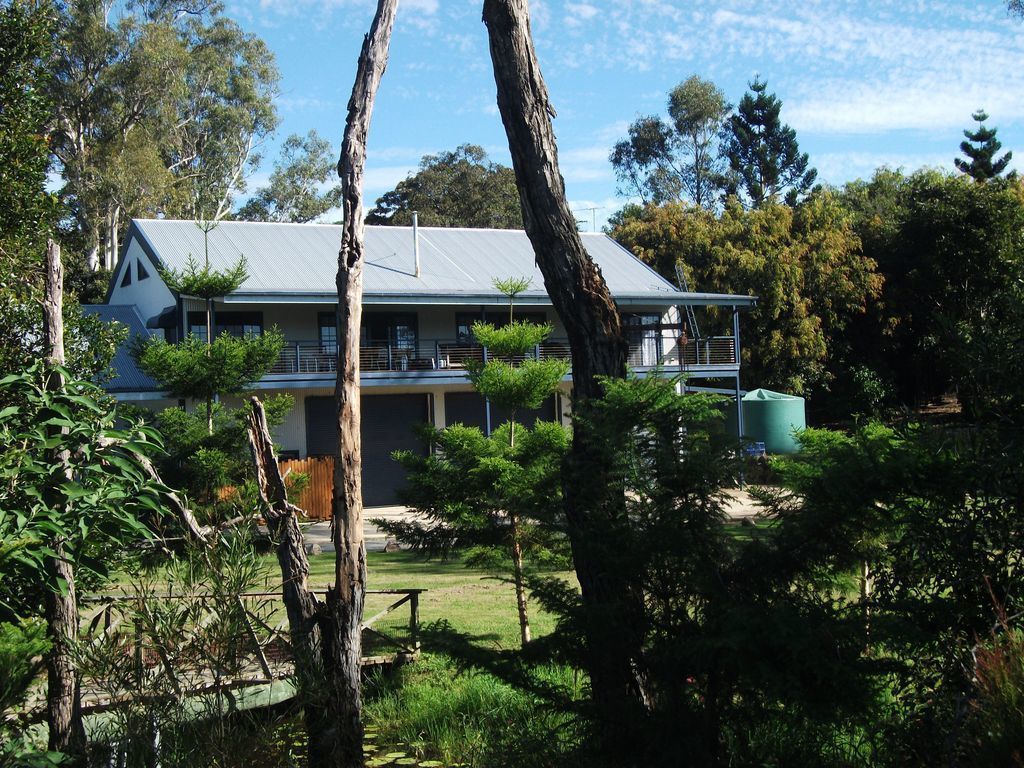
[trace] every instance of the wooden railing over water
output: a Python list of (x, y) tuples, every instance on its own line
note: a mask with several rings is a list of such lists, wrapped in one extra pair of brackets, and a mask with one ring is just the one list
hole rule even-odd
[[(96, 711), (137, 699), (165, 696), (178, 697), (266, 684), (291, 677), (295, 671), (288, 623), (279, 592), (248, 592), (235, 595), (209, 594), (112, 595), (83, 598), (83, 710)], [(363, 666), (373, 666), (413, 661), (419, 654), (419, 597), (424, 589), (367, 590), (365, 618), (362, 624)]]

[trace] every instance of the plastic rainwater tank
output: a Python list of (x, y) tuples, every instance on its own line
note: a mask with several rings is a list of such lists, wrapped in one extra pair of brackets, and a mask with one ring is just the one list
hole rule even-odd
[(795, 453), (800, 447), (793, 433), (806, 428), (805, 402), (802, 397), (779, 393), (764, 389), (758, 389), (749, 392), (743, 397), (744, 435), (749, 441), (764, 442), (766, 451), (770, 453)]

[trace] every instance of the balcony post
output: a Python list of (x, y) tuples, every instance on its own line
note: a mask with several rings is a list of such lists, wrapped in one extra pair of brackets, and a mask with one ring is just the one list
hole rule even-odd
[(434, 345), (434, 369), (440, 369), (441, 367), (440, 346), (439, 341), (435, 340)]
[(295, 367), (294, 372), (297, 373), (301, 372), (301, 343), (297, 341), (295, 343)]
[(733, 330), (734, 362), (738, 367), (740, 363), (740, 345), (739, 322), (739, 312), (737, 307), (733, 305)]
[(541, 358), (541, 346), (539, 343), (535, 345), (534, 354), (535, 360), (539, 361)]
[(393, 365), (392, 346), (389, 340), (386, 347), (387, 351), (387, 368), (389, 371), (394, 370)]

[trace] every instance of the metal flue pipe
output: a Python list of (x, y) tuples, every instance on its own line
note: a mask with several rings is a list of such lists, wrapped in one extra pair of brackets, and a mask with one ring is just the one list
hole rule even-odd
[(418, 216), (417, 211), (412, 211), (412, 226), (414, 245), (414, 253), (415, 277), (419, 278), (421, 274), (420, 265), (420, 254), (418, 234)]

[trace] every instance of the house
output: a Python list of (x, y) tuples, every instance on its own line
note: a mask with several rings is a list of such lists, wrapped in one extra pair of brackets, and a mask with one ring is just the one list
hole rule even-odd
[[(473, 340), (471, 326), (476, 319), (504, 323), (508, 316), (507, 300), (492, 284), (496, 278), (526, 276), (532, 287), (515, 299), (515, 318), (551, 323), (555, 332), (533, 352), (537, 357), (568, 357), (566, 334), (545, 291), (529, 239), (523, 231), (367, 226), (360, 358), (365, 504), (392, 504), (403, 475), (389, 455), (396, 449), (421, 450), (412, 428), (423, 421), (440, 426), (460, 422), (488, 429), (504, 419), (472, 390), (464, 363), (487, 355)], [(274, 435), (283, 453), (292, 457), (334, 454), (336, 443), (333, 391), (336, 376), (335, 277), (341, 227), (335, 225), (223, 222), (207, 234), (192, 221), (134, 220), (130, 226), (105, 304), (90, 310), (127, 323), (135, 335), (160, 334), (170, 342), (205, 332), (204, 301), (172, 293), (161, 277), (161, 269), (183, 270), (190, 256), (221, 270), (245, 256), (249, 277), (238, 290), (214, 303), (216, 333), (252, 334), (277, 325), (288, 342), (278, 361), (253, 388), (264, 393), (287, 392), (295, 398), (295, 407)], [(738, 310), (754, 303), (752, 297), (682, 292), (604, 234), (582, 234), (583, 244), (601, 269), (628, 328), (630, 366), (639, 373), (686, 371), (692, 379), (724, 380), (728, 392), (739, 392)], [(108, 386), (118, 398), (157, 408), (180, 405), (137, 370), (130, 357), (121, 352), (115, 363), (119, 374)], [(710, 305), (731, 308), (734, 320), (731, 336), (683, 339), (687, 307)], [(560, 393), (536, 412), (539, 417), (566, 419), (571, 382), (567, 379)]]

